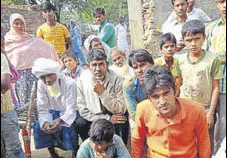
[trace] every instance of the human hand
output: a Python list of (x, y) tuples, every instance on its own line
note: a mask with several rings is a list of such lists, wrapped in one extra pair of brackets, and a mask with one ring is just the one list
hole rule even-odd
[(98, 158), (110, 158), (104, 151), (102, 152), (95, 152), (95, 157)]
[(127, 118), (121, 113), (116, 113), (118, 114), (113, 114), (110, 119), (110, 121), (114, 124), (122, 124), (126, 122), (127, 120)]
[(51, 129), (55, 129), (56, 127), (56, 130), (62, 121), (59, 117), (58, 119), (56, 119), (52, 122), (52, 126)]
[(57, 132), (57, 128), (52, 128), (53, 124), (52, 126), (52, 123), (46, 121), (43, 126), (43, 128), (45, 132), (45, 133), (49, 134), (53, 134)]
[(207, 113), (207, 117), (208, 127), (209, 129), (213, 127), (214, 123), (214, 116), (212, 115), (215, 115), (211, 112), (209, 112)]
[(99, 95), (103, 94), (104, 90), (105, 90), (104, 87), (104, 85), (100, 82), (102, 81), (96, 80), (94, 82), (94, 91)]

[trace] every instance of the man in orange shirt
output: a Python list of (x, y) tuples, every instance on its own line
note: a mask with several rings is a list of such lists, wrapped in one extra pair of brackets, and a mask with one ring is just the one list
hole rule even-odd
[(148, 148), (146, 158), (156, 157), (161, 158), (196, 158), (198, 153), (200, 158), (210, 158), (211, 154), (207, 120), (206, 119), (206, 113), (202, 104), (189, 100), (175, 97), (175, 90), (174, 79), (168, 67), (162, 66), (154, 66), (146, 71), (143, 76), (144, 84), (144, 91), (147, 95), (149, 99), (142, 102), (137, 105), (136, 116), (136, 126), (132, 133), (132, 158), (142, 158), (142, 153), (144, 145), (144, 141), (146, 137)]

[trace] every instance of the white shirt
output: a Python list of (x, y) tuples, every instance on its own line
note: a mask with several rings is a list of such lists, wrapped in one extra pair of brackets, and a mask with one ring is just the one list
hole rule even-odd
[(125, 24), (118, 24), (115, 29), (116, 30), (117, 38), (117, 47), (123, 52), (128, 51), (128, 47), (127, 34), (127, 25)]
[(59, 125), (63, 126), (70, 127), (76, 118), (77, 103), (76, 102), (76, 81), (71, 78), (67, 76), (62, 75), (59, 80), (60, 89), (58, 95), (55, 97), (51, 97), (48, 91), (47, 86), (42, 80), (38, 80), (37, 97), (37, 105), (38, 117), (40, 125), (41, 130), (43, 126), (43, 125), (46, 121), (51, 122), (53, 121), (52, 117), (53, 117), (51, 113), (49, 113), (50, 108), (51, 109), (55, 109), (56, 111), (60, 111), (60, 117), (63, 121), (64, 122)]
[(183, 39), (181, 32), (182, 28), (184, 24), (189, 21), (192, 20), (192, 18), (191, 20), (188, 16), (185, 22), (185, 23), (181, 23), (178, 22), (176, 18), (171, 21), (165, 21), (165, 22), (162, 26), (162, 32), (163, 34), (167, 33), (171, 33), (174, 34), (174, 35), (176, 38), (178, 44), (180, 40), (181, 42)]
[[(186, 14), (188, 15), (187, 16), (192, 20), (199, 20), (204, 23), (212, 22), (210, 21), (212, 20), (202, 9), (198, 8), (193, 8), (191, 12)], [(166, 21), (170, 21), (168, 22), (174, 21), (174, 18), (175, 20), (177, 16), (175, 12), (173, 10), (170, 15)]]
[(105, 90), (102, 95), (98, 96), (98, 94), (94, 91), (93, 76), (90, 70), (87, 69), (82, 72), (80, 77), (77, 81), (77, 103), (80, 115), (81, 116), (87, 120), (92, 122), (93, 121), (97, 119), (105, 119), (109, 120), (110, 118), (109, 114), (104, 114), (101, 108), (101, 106), (100, 102), (101, 100), (103, 106), (109, 111), (112, 113), (117, 112), (121, 112), (125, 113), (126, 111), (126, 107), (124, 103), (123, 92), (122, 83), (123, 85), (124, 78), (123, 78), (119, 76), (111, 70), (108, 70), (110, 71), (106, 73), (106, 76), (104, 82), (104, 86)]

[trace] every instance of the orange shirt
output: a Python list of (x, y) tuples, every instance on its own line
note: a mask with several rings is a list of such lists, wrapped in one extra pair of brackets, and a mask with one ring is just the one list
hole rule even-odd
[(132, 144), (132, 158), (142, 158), (142, 151), (143, 151), (145, 136), (147, 142), (148, 148), (146, 157), (149, 158), (196, 158), (197, 150), (199, 153), (201, 158), (210, 158), (210, 143), (207, 123), (205, 110), (202, 104), (200, 104), (194, 101), (178, 98), (177, 99), (180, 105), (180, 112), (171, 120), (167, 120), (162, 117), (152, 104), (150, 100), (146, 100), (142, 102), (137, 105), (136, 116), (136, 126), (132, 133), (131, 146)]

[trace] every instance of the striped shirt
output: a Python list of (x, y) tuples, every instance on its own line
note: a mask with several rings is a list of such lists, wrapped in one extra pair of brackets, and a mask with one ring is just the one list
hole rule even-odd
[[(222, 19), (223, 18), (220, 18), (208, 25), (206, 29), (206, 39), (204, 43), (204, 48), (209, 52), (215, 53), (219, 58), (227, 57), (226, 56), (226, 25)], [(222, 64), (221, 67), (223, 74), (224, 78), (220, 80), (220, 93), (226, 93), (226, 64)]]

